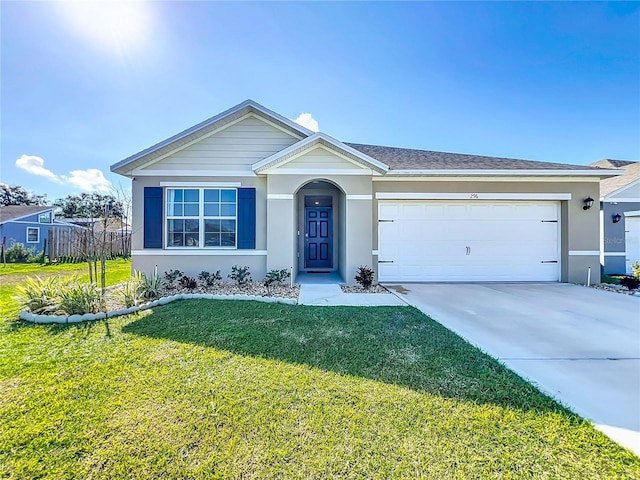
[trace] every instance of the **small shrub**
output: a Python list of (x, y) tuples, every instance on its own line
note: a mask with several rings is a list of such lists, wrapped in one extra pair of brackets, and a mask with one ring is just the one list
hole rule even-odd
[(240, 288), (242, 288), (251, 280), (251, 276), (248, 265), (242, 267), (235, 265), (232, 268), (231, 274), (228, 275), (228, 277), (235, 281)]
[(184, 275), (179, 279), (179, 285), (183, 288), (185, 288), (190, 291), (194, 290), (197, 286), (197, 282), (195, 278)]
[(281, 285), (286, 279), (290, 277), (290, 273), (288, 269), (274, 270), (268, 271), (265, 277), (264, 284), (268, 292), (270, 292), (270, 287), (277, 285)]
[(640, 279), (640, 262), (637, 262), (631, 265), (631, 266), (634, 278)]
[(60, 302), (59, 309), (67, 315), (91, 313), (95, 313), (100, 309), (101, 303), (101, 295), (96, 285), (92, 283), (79, 283), (76, 281), (68, 285), (62, 285), (60, 291)]
[(21, 263), (30, 262), (35, 255), (35, 248), (25, 248), (24, 244), (18, 242), (13, 244), (5, 250), (5, 258), (7, 263)]
[(60, 282), (59, 277), (55, 277), (41, 278), (37, 276), (25, 279), (17, 288), (18, 299), (22, 306), (28, 308), (31, 312), (41, 314), (51, 313), (58, 309), (59, 304)]
[(179, 270), (175, 269), (171, 270), (164, 273), (164, 278), (167, 288), (175, 288), (175, 283), (180, 277), (184, 276), (184, 273)]
[(220, 269), (214, 273), (211, 273), (206, 271), (202, 271), (198, 276), (199, 279), (207, 286), (212, 286), (218, 281), (222, 280), (222, 277), (220, 273)]
[(354, 278), (359, 285), (366, 290), (369, 290), (373, 284), (375, 272), (367, 266), (360, 266), (357, 271), (357, 273)]
[(120, 294), (122, 300), (124, 304), (127, 308), (138, 305), (142, 299), (142, 290), (141, 286), (143, 282), (143, 275), (139, 272), (135, 272), (132, 278), (123, 284)]
[(639, 288), (640, 286), (640, 279), (635, 277), (636, 276), (625, 276), (620, 279), (620, 285), (621, 285), (625, 287), (629, 290), (634, 290)]
[(144, 299), (155, 299), (159, 297), (161, 292), (164, 285), (164, 282), (160, 276), (156, 274), (153, 274), (149, 276), (143, 273), (142, 275), (141, 282), (139, 285), (139, 295)]

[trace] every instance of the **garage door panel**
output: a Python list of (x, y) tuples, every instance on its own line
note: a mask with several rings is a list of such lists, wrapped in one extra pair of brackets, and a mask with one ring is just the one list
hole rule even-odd
[(391, 221), (379, 224), (379, 260), (394, 263), (379, 263), (379, 281), (557, 281), (559, 276), (558, 249), (558, 202), (506, 202), (423, 201), (404, 202), (380, 201), (379, 206), (380, 217)]

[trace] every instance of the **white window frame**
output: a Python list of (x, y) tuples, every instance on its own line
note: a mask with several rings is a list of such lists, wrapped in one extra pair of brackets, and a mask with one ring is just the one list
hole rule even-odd
[[(164, 235), (164, 248), (170, 250), (236, 250), (238, 243), (238, 189), (234, 186), (227, 186), (199, 184), (196, 186), (192, 184), (177, 185), (165, 188), (164, 193), (163, 209)], [(204, 190), (231, 190), (235, 192), (235, 209), (234, 216), (204, 216)], [(204, 242), (205, 238), (205, 220), (235, 220), (235, 245), (231, 246), (205, 246)], [(198, 216), (182, 216), (168, 215), (168, 206), (169, 192), (173, 190), (199, 190), (198, 211)], [(171, 220), (198, 220), (198, 246), (189, 246), (185, 245), (177, 246), (169, 245), (169, 233), (168, 222)]]
[[(40, 241), (40, 228), (38, 227), (26, 227), (26, 243), (39, 243)], [(34, 241), (30, 241), (29, 238), (29, 231), (31, 230), (35, 230), (36, 232), (36, 238), (38, 238)]]
[[(49, 224), (53, 223), (53, 217), (52, 212), (49, 211), (49, 212), (39, 214), (38, 218), (38, 222), (41, 224)], [(48, 215), (48, 218), (49, 220), (45, 222), (42, 221), (42, 216), (45, 216), (43, 215)]]

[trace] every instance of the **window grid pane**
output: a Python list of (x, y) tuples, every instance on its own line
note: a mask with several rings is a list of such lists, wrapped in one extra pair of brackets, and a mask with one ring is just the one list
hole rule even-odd
[(167, 189), (166, 221), (167, 229), (167, 247), (192, 247), (196, 248), (209, 247), (236, 247), (237, 189), (181, 189)]

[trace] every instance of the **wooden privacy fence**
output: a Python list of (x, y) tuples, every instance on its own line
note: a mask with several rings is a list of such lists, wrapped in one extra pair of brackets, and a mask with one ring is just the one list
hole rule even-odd
[(129, 257), (131, 253), (131, 233), (106, 232), (106, 236), (101, 232), (92, 232), (86, 229), (51, 228), (49, 231), (46, 249), (50, 262), (60, 261), (85, 261), (88, 257), (99, 258), (104, 254), (105, 258)]

